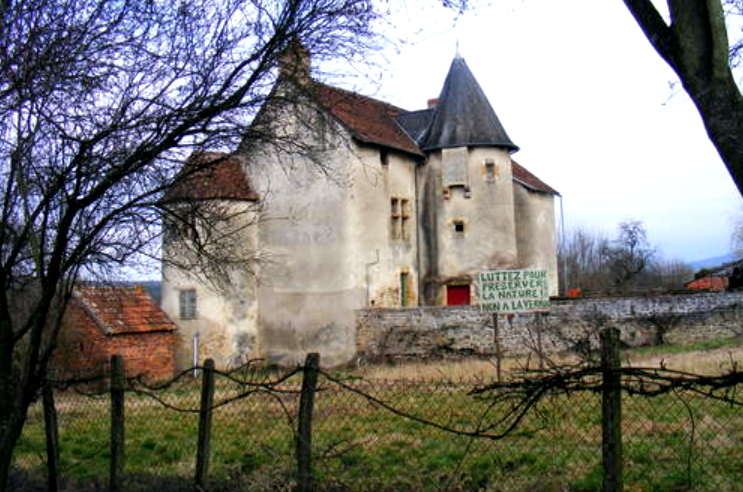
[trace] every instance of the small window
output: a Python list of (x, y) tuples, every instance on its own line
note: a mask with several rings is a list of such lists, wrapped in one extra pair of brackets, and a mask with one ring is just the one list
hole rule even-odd
[(381, 165), (386, 166), (389, 164), (389, 153), (386, 149), (382, 149), (380, 152), (380, 159)]
[(453, 223), (454, 231), (455, 233), (464, 235), (465, 230), (465, 224), (463, 220), (455, 220)]
[(405, 308), (408, 304), (407, 300), (408, 294), (408, 272), (400, 272), (400, 306)]
[(496, 177), (497, 170), (494, 161), (490, 160), (486, 160), (484, 165), (485, 169), (485, 178), (487, 182), (494, 182)]
[(179, 292), (179, 311), (180, 319), (187, 320), (196, 319), (197, 315), (197, 297), (195, 289), (184, 289)]
[(319, 150), (324, 151), (328, 150), (328, 127), (326, 117), (324, 113), (318, 110), (317, 115), (317, 123), (315, 126), (316, 136)]
[(408, 199), (398, 198), (391, 198), (391, 239), (408, 241), (410, 238), (410, 203)]

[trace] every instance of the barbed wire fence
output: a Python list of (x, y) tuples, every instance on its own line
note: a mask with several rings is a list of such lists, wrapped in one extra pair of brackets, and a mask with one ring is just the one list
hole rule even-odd
[(193, 368), (162, 384), (151, 384), (140, 378), (124, 378), (124, 361), (114, 356), (107, 374), (83, 380), (49, 381), (40, 403), (33, 408), (15, 453), (16, 489), (32, 491), (31, 481), (44, 479), (38, 490), (256, 490), (375, 490), (486, 490), (490, 491), (563, 490), (743, 490), (740, 480), (743, 460), (742, 374), (734, 363), (724, 375), (710, 377), (658, 368), (620, 367), (617, 331), (609, 329), (602, 331), (602, 360), (567, 366), (541, 364), (541, 368), (519, 371), (500, 381), (392, 381), (366, 380), (321, 369), (318, 354), (310, 354), (305, 364), (290, 371), (270, 372), (252, 362), (230, 372), (215, 369), (212, 360), (197, 368), (201, 379), (193, 379)]

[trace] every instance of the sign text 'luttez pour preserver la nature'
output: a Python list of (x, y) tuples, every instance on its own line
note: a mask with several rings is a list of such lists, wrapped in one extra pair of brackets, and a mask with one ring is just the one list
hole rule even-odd
[(501, 313), (512, 313), (550, 310), (548, 277), (547, 270), (523, 269), (517, 270), (489, 271), (480, 273), (478, 277), (479, 303), (481, 311)]

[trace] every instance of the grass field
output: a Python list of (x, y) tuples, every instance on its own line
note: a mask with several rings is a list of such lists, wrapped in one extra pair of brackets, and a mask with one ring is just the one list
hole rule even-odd
[[(388, 412), (355, 393), (325, 381), (317, 395), (313, 428), (314, 465), (320, 490), (401, 491), (409, 490), (578, 491), (601, 490), (600, 460), (601, 452), (600, 397), (589, 393), (553, 396), (542, 401), (507, 438), (498, 441), (457, 436)], [(626, 491), (704, 490), (743, 490), (743, 414), (742, 409), (684, 393), (656, 398), (624, 397), (623, 422)], [(211, 467), (216, 489), (240, 490), (280, 490), (291, 486), (295, 419), (297, 412), (296, 384), (280, 394), (259, 393), (218, 408), (215, 413)], [(365, 380), (354, 381), (352, 386), (381, 400), (400, 411), (463, 430), (472, 430), (478, 423), (494, 421), (508, 410), (504, 406), (491, 407), (490, 401), (469, 395), (472, 384), (446, 382), (471, 377), (492, 378), (493, 365), (485, 360), (459, 363), (416, 365), (360, 369)], [(189, 383), (161, 395), (174, 410), (142, 395), (127, 394), (126, 421), (127, 473), (139, 478), (184, 477), (184, 482), (193, 475), (198, 415), (188, 411), (198, 408), (198, 385)], [(81, 481), (102, 480), (108, 472), (108, 398), (92, 398), (67, 392), (56, 398), (60, 419), (62, 474)], [(695, 362), (701, 371), (724, 370), (724, 364), (741, 356), (740, 344), (719, 346), (668, 347), (662, 352), (644, 350), (625, 353), (626, 362), (635, 366), (652, 364), (663, 358), (666, 365), (686, 369)], [(34, 408), (16, 453), (16, 466), (29, 470), (41, 470), (44, 462), (43, 416), (40, 408)], [(237, 389), (224, 381), (217, 390), (217, 402), (234, 395)], [(389, 381), (413, 376), (427, 381)], [(509, 368), (521, 368), (519, 361), (510, 361)]]

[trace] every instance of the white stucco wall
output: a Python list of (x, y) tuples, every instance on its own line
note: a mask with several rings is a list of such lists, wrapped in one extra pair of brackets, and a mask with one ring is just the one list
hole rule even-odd
[[(358, 281), (365, 287), (364, 307), (388, 307), (415, 306), (418, 301), (417, 238), (417, 211), (415, 181), (416, 159), (405, 154), (392, 151), (387, 152), (386, 164), (382, 164), (382, 150), (376, 147), (364, 146), (357, 151), (362, 165), (355, 167), (356, 175), (354, 193), (354, 204), (352, 208), (354, 237), (359, 259)], [(400, 214), (397, 219), (392, 218), (392, 199), (396, 199)], [(392, 230), (395, 219), (397, 223), (399, 235), (395, 238)], [(402, 200), (406, 201), (405, 219), (402, 216)], [(400, 298), (403, 294), (402, 281), (405, 281), (405, 299)]]
[(514, 184), (514, 196), (519, 265), (525, 267), (546, 269), (549, 275), (550, 295), (557, 295), (559, 287), (558, 280), (554, 206), (554, 197), (549, 194), (532, 191), (519, 184)]
[[(197, 359), (200, 364), (207, 358), (213, 358), (217, 367), (224, 368), (236, 367), (257, 356), (260, 352), (258, 333), (258, 305), (256, 291), (256, 264), (248, 268), (233, 269), (229, 274), (229, 284), (210, 274), (193, 269), (177, 267), (169, 260), (188, 265), (188, 259), (176, 241), (168, 241), (163, 248), (164, 259), (162, 269), (162, 308), (179, 327), (176, 354), (176, 360), (179, 371), (192, 366), (194, 353), (193, 346), (194, 335), (198, 334), (199, 346)], [(236, 203), (227, 205), (233, 212), (230, 220), (222, 229), (237, 231), (232, 239), (241, 245), (246, 258), (253, 256), (258, 250), (256, 229), (248, 226), (258, 220), (252, 204)], [(180, 319), (179, 292), (185, 289), (195, 289), (197, 298), (197, 315), (195, 319)], [(219, 280), (220, 287), (213, 286), (213, 280)]]
[[(309, 106), (297, 125), (285, 121), (298, 113), (285, 116), (283, 129), (292, 129), (313, 153), (314, 161), (306, 156), (277, 152), (272, 148), (251, 149), (246, 160), (252, 184), (263, 198), (263, 219), (259, 226), (260, 245), (267, 260), (262, 264), (259, 291), (260, 312), (259, 319), (262, 356), (275, 363), (290, 365), (302, 361), (308, 352), (320, 351), (322, 364), (334, 365), (350, 361), (355, 355), (355, 310), (371, 305), (400, 306), (400, 272), (408, 272), (408, 303), (415, 305), (417, 288), (414, 160), (391, 151), (386, 165), (381, 164), (380, 147), (357, 144), (343, 127), (330, 118), (320, 124), (312, 119), (321, 117)], [(406, 198), (409, 205), (409, 240), (392, 242), (390, 236), (391, 197)], [(320, 136), (319, 129), (325, 129), (325, 134)]]
[[(445, 186), (446, 180), (443, 170), (447, 157), (446, 152), (437, 151), (430, 155), (425, 167), (418, 172), (419, 200), (423, 215), (420, 231), (422, 239), (421, 244), (427, 277), (439, 285), (435, 303), (440, 304), (445, 301), (443, 283), (460, 281), (467, 283), (481, 271), (497, 268), (509, 268), (517, 266), (518, 260), (514, 214), (513, 189), (510, 155), (500, 149), (483, 147), (466, 150), (467, 186)], [(494, 167), (494, 179), (487, 179), (485, 162), (492, 162)], [(455, 222), (461, 222), (464, 228), (462, 232), (455, 231)]]

